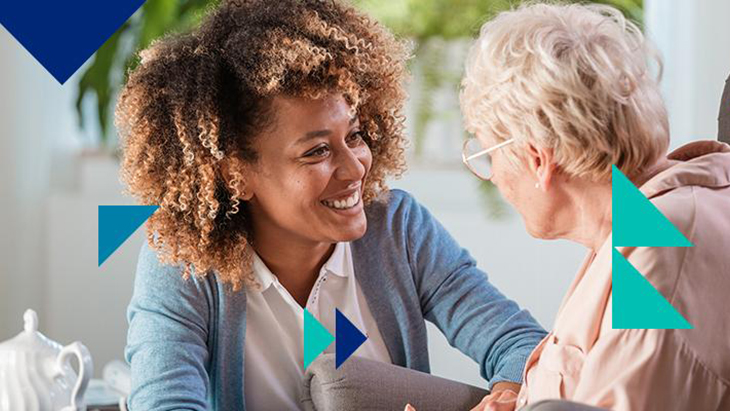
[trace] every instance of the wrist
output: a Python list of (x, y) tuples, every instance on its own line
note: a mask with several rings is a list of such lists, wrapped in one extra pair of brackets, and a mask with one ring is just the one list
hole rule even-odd
[(495, 393), (500, 391), (509, 390), (510, 390), (516, 393), (519, 393), (521, 386), (521, 384), (512, 382), (505, 381), (501, 381), (494, 384), (492, 388), (491, 393)]

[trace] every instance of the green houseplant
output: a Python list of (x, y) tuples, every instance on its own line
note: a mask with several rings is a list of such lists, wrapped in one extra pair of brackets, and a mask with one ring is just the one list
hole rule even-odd
[(89, 115), (84, 108), (84, 99), (95, 98), (94, 115), (101, 131), (98, 137), (101, 150), (113, 150), (116, 142), (111, 137), (113, 133), (110, 127), (115, 97), (130, 70), (134, 69), (138, 63), (137, 52), (147, 47), (156, 39), (166, 34), (188, 30), (198, 24), (207, 9), (216, 5), (219, 0), (147, 0), (139, 10), (114, 33), (94, 55), (91, 62), (83, 69), (78, 85), (78, 92), (76, 102), (76, 110), (81, 127), (86, 124), (85, 115)]

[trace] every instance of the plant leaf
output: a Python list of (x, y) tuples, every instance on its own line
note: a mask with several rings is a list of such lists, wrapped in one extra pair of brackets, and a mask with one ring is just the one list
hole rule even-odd
[(180, 17), (178, 13), (179, 3), (177, 0), (153, 0), (146, 1), (142, 7), (141, 26), (139, 37), (136, 46), (136, 50), (145, 49), (156, 39), (162, 36), (173, 27), (175, 23)]
[(99, 123), (101, 131), (100, 139), (103, 146), (107, 141), (108, 123), (107, 125), (108, 112), (111, 101), (110, 78), (115, 59), (119, 46), (119, 41), (125, 32), (129, 27), (129, 23), (125, 22), (102, 46), (94, 55), (93, 60), (83, 74), (79, 82), (77, 98), (76, 99), (76, 109), (80, 126), (84, 126), (85, 120), (82, 106), (84, 98), (91, 93), (95, 93), (97, 100), (97, 119)]

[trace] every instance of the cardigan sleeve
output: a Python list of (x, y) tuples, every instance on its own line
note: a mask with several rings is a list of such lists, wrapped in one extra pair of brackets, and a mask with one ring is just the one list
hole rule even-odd
[(140, 254), (132, 299), (128, 308), (129, 326), (125, 356), (131, 366), (132, 389), (128, 402), (129, 411), (186, 410), (208, 410), (209, 379), (206, 365), (209, 359), (208, 334), (210, 291), (205, 282), (193, 278), (183, 280), (180, 267), (164, 266), (159, 264), (155, 252), (145, 245)]
[(459, 246), (439, 222), (422, 206), (409, 196), (403, 200), (408, 202), (406, 224), (409, 260), (425, 318), (433, 323), (443, 332), (450, 344), (469, 356), (479, 364), (482, 377), (490, 381), (490, 389), (497, 381), (521, 382), (525, 364), (529, 355), (546, 333), (527, 311), (520, 308), (518, 304), (506, 297), (489, 282), (486, 274), (477, 268), (475, 262), (468, 252)]

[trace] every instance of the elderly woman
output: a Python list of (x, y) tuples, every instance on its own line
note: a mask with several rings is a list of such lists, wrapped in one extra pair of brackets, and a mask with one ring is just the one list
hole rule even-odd
[(425, 319), (437, 324), (451, 343), (476, 360), (493, 391), (518, 389), (527, 356), (545, 335), (529, 314), (497, 291), (468, 255), (424, 208), (403, 191), (387, 191), (385, 179), (403, 171), (403, 84), (407, 54), (403, 46), (378, 24), (339, 1), (302, 0), (230, 0), (212, 12), (195, 32), (169, 37), (142, 53), (141, 64), (131, 75), (118, 103), (117, 120), (123, 139), (122, 175), (130, 191), (141, 203), (161, 205), (148, 224), (149, 243), (141, 252), (130, 313), (126, 355), (132, 370), (131, 410), (297, 410), (303, 371), (303, 318), (305, 309), (333, 332), (336, 308), (369, 338), (354, 354), (378, 361), (429, 371)]
[[(468, 56), (461, 99), (467, 129), (477, 137), (465, 144), (464, 160), (473, 172), (483, 179), (492, 181), (522, 216), (529, 234), (541, 239), (566, 239), (584, 245), (589, 251), (558, 312), (553, 330), (531, 354), (517, 402), (518, 407), (544, 399), (565, 399), (618, 410), (730, 410), (730, 321), (726, 301), (730, 290), (730, 146), (714, 141), (693, 142), (667, 155), (669, 139), (667, 114), (648, 60), (654, 55), (637, 27), (613, 8), (601, 6), (535, 4), (504, 13), (484, 25)], [(612, 165), (618, 167), (694, 246), (690, 248), (617, 247), (619, 252), (664, 296), (693, 327), (689, 329), (614, 329), (612, 325)], [(505, 409), (516, 397), (505, 392), (485, 399), (480, 409)]]

